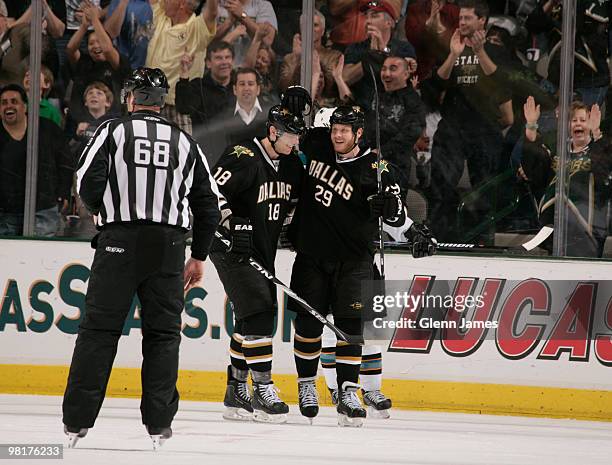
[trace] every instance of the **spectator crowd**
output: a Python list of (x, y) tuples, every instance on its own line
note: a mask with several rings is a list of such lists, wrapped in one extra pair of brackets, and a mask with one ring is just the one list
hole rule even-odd
[[(347, 103), (360, 106), (367, 112), (366, 141), (400, 171), (403, 192), (416, 191), (423, 204), (420, 212), (438, 239), (447, 242), (485, 242), (498, 232), (530, 233), (551, 222), (558, 160), (556, 142), (559, 93), (562, 4), (561, 0), (317, 0), (313, 17), (312, 80), (313, 112)], [(36, 235), (88, 237), (95, 231), (73, 188), (73, 173), (81, 150), (101, 123), (125, 112), (121, 99), (122, 83), (133, 69), (144, 66), (163, 69), (171, 86), (162, 115), (191, 134), (202, 147), (212, 166), (228, 145), (265, 134), (266, 114), (289, 86), (299, 84), (304, 46), (299, 28), (305, 21), (299, 0), (42, 0), (43, 5)], [(568, 214), (570, 224), (568, 255), (601, 256), (610, 227), (612, 169), (608, 110), (612, 32), (609, 27), (612, 0), (577, 0), (573, 85), (575, 101), (571, 110)], [(30, 84), (29, 56), (32, 13), (29, 0), (0, 0), (0, 235), (22, 235), (26, 169), (27, 113)]]

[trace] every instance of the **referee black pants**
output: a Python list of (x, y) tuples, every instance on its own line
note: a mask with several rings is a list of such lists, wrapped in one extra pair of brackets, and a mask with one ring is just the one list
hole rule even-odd
[(134, 296), (138, 295), (141, 304), (142, 342), (143, 360), (141, 374), (142, 389), (141, 410), (143, 424), (158, 427), (169, 427), (178, 409), (179, 394), (176, 387), (181, 325), (181, 313), (184, 305), (183, 276), (185, 253), (185, 238), (183, 230), (161, 225), (119, 224), (106, 226), (94, 241), (96, 250), (88, 285), (85, 311), (80, 325), (63, 402), (63, 424), (74, 427), (88, 428), (93, 426), (103, 402), (119, 339)]

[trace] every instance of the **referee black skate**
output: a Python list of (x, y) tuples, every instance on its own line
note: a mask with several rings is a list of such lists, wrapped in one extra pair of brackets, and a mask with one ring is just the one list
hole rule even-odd
[[(360, 107), (340, 106), (332, 114), (330, 120), (331, 128), (314, 128), (309, 131), (300, 146), (307, 159), (306, 173), (294, 219), (291, 226), (290, 237), (297, 253), (292, 272), (291, 288), (317, 310), (331, 309), (336, 327), (351, 335), (363, 335), (362, 318), (369, 299), (362, 292), (362, 282), (373, 280), (373, 244), (378, 232), (378, 218), (382, 216), (386, 226), (401, 234), (408, 233), (414, 245), (415, 254), (433, 253), (435, 245), (424, 229), (418, 227), (407, 217), (393, 167), (384, 160), (380, 161), (383, 192), (378, 192), (377, 173), (379, 166), (376, 154), (368, 147), (359, 145), (364, 129), (364, 114)], [(294, 355), (298, 376), (298, 391), (301, 413), (310, 419), (318, 414), (318, 409), (315, 382), (321, 349), (323, 324), (307, 313), (291, 298), (287, 307), (298, 313), (295, 320)], [(337, 409), (339, 426), (361, 426), (366, 413), (357, 395), (361, 358), (361, 346), (338, 341), (336, 348), (336, 370), (339, 395)]]
[[(179, 394), (176, 387), (182, 311), (184, 306), (184, 292), (195, 285), (203, 276), (203, 263), (207, 256), (220, 216), (220, 195), (201, 149), (186, 133), (159, 116), (168, 88), (166, 76), (160, 69), (138, 68), (126, 82), (121, 93), (131, 115), (105, 122), (99, 127), (81, 155), (77, 173), (77, 189), (84, 203), (97, 218), (98, 234), (91, 243), (96, 250), (91, 270), (83, 318), (80, 324), (63, 402), (63, 424), (71, 448), (93, 426), (102, 405), (122, 329), (135, 294), (140, 298), (143, 341), (142, 387), (141, 410), (142, 420), (156, 449), (172, 435), (171, 425), (178, 408)], [(185, 234), (193, 225), (193, 240), (190, 258), (185, 265)]]

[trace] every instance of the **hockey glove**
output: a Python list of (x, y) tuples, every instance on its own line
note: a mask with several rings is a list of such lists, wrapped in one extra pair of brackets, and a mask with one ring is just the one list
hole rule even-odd
[(385, 192), (370, 196), (368, 199), (370, 204), (370, 209), (372, 217), (378, 217), (382, 216), (384, 220), (390, 220), (398, 217), (401, 213), (401, 203), (399, 197), (389, 192)]
[(435, 252), (437, 247), (437, 243), (436, 239), (432, 237), (431, 233), (425, 225), (421, 224), (419, 225), (414, 223), (406, 233), (408, 241), (412, 244), (411, 251), (413, 258), (419, 258), (433, 255)]
[(281, 97), (281, 105), (295, 115), (307, 116), (311, 112), (312, 104), (312, 99), (309, 93), (304, 87), (298, 85), (294, 85), (288, 87)]
[(248, 219), (236, 217), (232, 217), (229, 222), (229, 230), (231, 239), (231, 243), (228, 249), (228, 252), (247, 259), (251, 254), (253, 246), (252, 245), (252, 240), (253, 228)]

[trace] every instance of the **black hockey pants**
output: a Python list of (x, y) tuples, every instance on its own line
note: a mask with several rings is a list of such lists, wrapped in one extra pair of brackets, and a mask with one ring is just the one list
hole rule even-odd
[(139, 297), (141, 305), (142, 343), (143, 360), (141, 374), (142, 389), (141, 410), (143, 424), (160, 428), (170, 426), (178, 408), (179, 395), (176, 388), (182, 311), (184, 305), (183, 276), (185, 253), (185, 239), (183, 230), (167, 226), (143, 224), (112, 224), (105, 227), (92, 244), (97, 246), (88, 285), (85, 311), (80, 325), (63, 402), (63, 423), (73, 427), (92, 427), (101, 408), (122, 330), (135, 294)]

